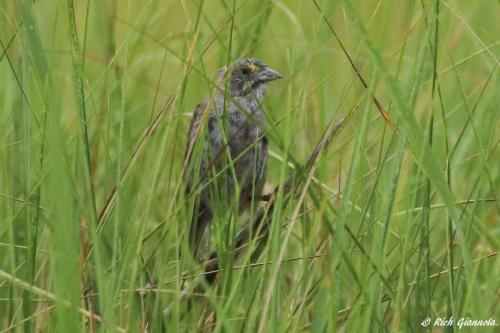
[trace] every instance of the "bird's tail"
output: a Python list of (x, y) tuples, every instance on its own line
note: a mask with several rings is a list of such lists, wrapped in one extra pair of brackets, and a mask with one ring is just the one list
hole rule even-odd
[(194, 256), (197, 257), (197, 253), (199, 249), (201, 240), (205, 230), (212, 218), (212, 213), (209, 207), (204, 202), (200, 202), (197, 209), (193, 214), (193, 216), (190, 227), (189, 240), (189, 244)]

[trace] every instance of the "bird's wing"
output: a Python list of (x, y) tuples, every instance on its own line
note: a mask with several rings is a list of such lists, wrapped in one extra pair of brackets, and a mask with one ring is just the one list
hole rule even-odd
[[(189, 169), (193, 153), (197, 140), (203, 140), (203, 145), (201, 165), (199, 169), (191, 170), (187, 178), (187, 194), (194, 190), (191, 186), (197, 186), (197, 184), (192, 184), (194, 174), (199, 173), (200, 179), (205, 177), (206, 168), (209, 168), (210, 161), (214, 155), (209, 152), (216, 152), (222, 149), (222, 141), (220, 133), (218, 129), (216, 116), (214, 110), (214, 106), (209, 102), (205, 101), (197, 105), (192, 118), (188, 131), (187, 145), (185, 157), (186, 165)], [(194, 254), (196, 254), (202, 237), (207, 225), (209, 224), (212, 218), (212, 213), (204, 195), (197, 196), (195, 207), (195, 211), (191, 222), (189, 234), (189, 242)], [(206, 125), (208, 129), (208, 133), (200, 135)]]
[(203, 149), (202, 166), (206, 166), (211, 167), (219, 159), (221, 154), (225, 147), (223, 143), (222, 130), (218, 123), (220, 120), (217, 115), (217, 110), (220, 110), (220, 101), (209, 100), (198, 104), (193, 114), (188, 133), (188, 137), (185, 158), (188, 166), (191, 161), (192, 156), (196, 143), (205, 127), (208, 129), (205, 131), (204, 138), (199, 138), (204, 141)]

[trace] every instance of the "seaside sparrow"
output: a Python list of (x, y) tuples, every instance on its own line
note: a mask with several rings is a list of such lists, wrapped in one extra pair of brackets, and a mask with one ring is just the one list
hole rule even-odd
[(195, 206), (190, 228), (189, 243), (194, 254), (196, 253), (205, 230), (210, 223), (216, 212), (226, 212), (231, 205), (237, 205), (240, 214), (259, 198), (265, 181), (268, 150), (268, 143), (263, 131), (266, 121), (262, 108), (262, 104), (266, 88), (269, 82), (281, 78), (281, 74), (271, 68), (258, 59), (243, 58), (219, 70), (214, 93), (196, 107), (189, 127), (186, 154), (187, 172), (187, 194), (195, 196)]

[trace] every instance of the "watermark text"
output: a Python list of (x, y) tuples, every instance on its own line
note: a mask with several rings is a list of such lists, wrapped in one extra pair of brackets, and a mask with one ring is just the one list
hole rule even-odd
[(430, 318), (426, 318), (421, 322), (421, 326), (426, 327), (430, 325), (437, 327), (451, 327), (455, 325), (459, 329), (470, 327), (491, 327), (498, 326), (496, 320), (492, 318), (486, 319), (474, 319), (467, 317), (458, 318), (456, 321), (454, 317), (438, 317), (433, 320)]

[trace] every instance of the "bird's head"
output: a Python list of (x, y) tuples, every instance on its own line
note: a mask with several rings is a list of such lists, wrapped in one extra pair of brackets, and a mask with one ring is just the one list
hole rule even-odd
[(266, 87), (268, 82), (281, 78), (283, 78), (281, 74), (268, 66), (260, 60), (252, 58), (245, 58), (241, 59), (238, 59), (227, 68), (222, 68), (219, 72), (219, 83), (228, 84), (228, 88), (232, 96), (244, 96), (252, 94), (256, 94), (258, 96), (262, 96)]

